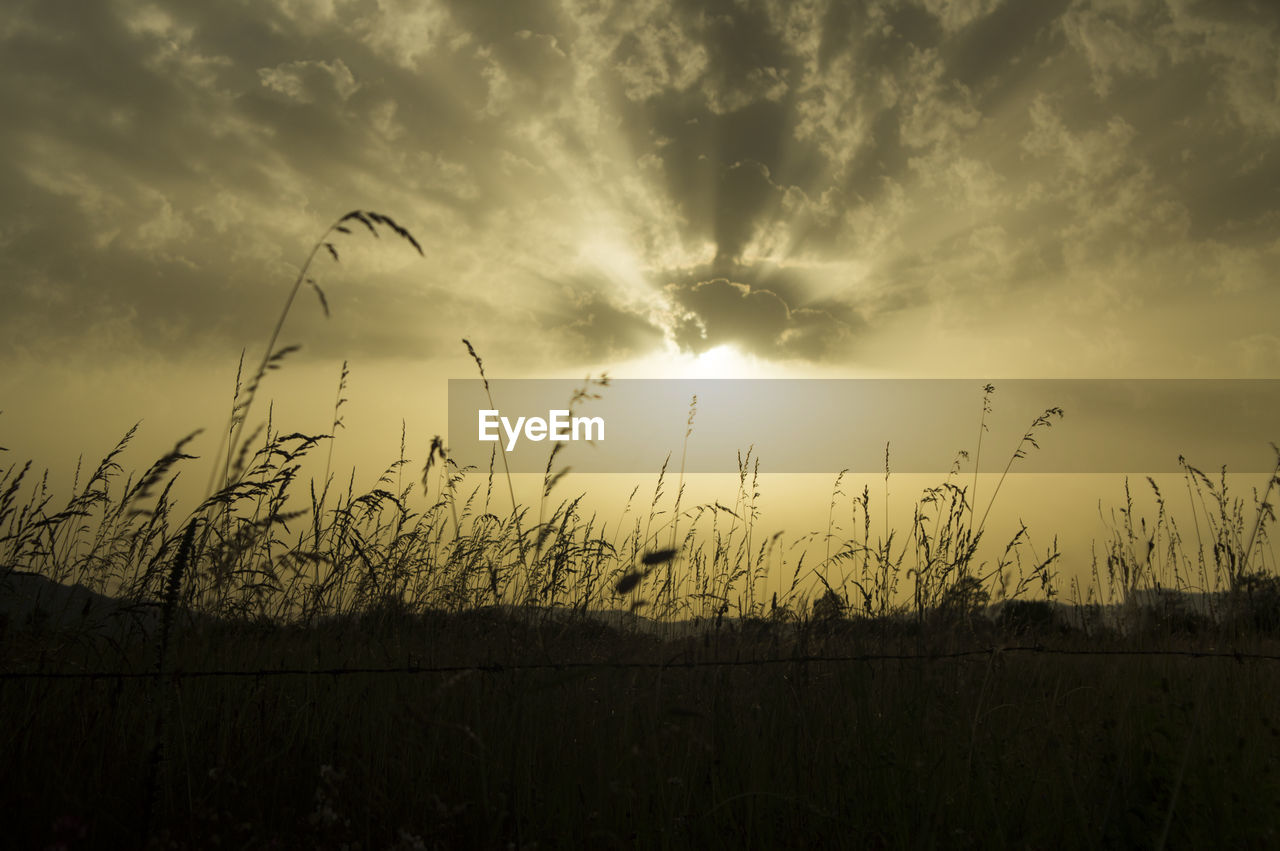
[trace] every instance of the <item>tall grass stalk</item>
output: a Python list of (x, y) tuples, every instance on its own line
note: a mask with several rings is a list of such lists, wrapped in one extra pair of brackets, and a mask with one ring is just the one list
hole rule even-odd
[(411, 245), (420, 256), (424, 256), (420, 245), (410, 232), (389, 217), (375, 212), (355, 210), (346, 214), (328, 226), (319, 239), (314, 243), (289, 290), (282, 308), (271, 331), (261, 359), (241, 396), (238, 376), (236, 394), (228, 424), (224, 458), (221, 454), (215, 459), (206, 493), (210, 495), (214, 493), (219, 466), (223, 467), (220, 488), (230, 484), (230, 460), (235, 455), (244, 427), (261, 384), (268, 371), (278, 368), (289, 354), (297, 350), (297, 346), (276, 347), (285, 323), (298, 293), (305, 283), (316, 293), (326, 317), (330, 314), (327, 298), (317, 282), (309, 273), (312, 263), (323, 248), (335, 263), (339, 262), (340, 256), (333, 239), (336, 234), (351, 235), (351, 230), (347, 223), (357, 223), (365, 227), (375, 238), (379, 237), (378, 226), (384, 226)]

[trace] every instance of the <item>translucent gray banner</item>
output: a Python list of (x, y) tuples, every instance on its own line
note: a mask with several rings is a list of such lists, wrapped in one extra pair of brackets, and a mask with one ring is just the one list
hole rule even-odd
[(1179, 457), (1209, 473), (1225, 465), (1229, 472), (1271, 472), (1277, 459), (1269, 443), (1280, 442), (1280, 379), (997, 379), (990, 394), (981, 380), (821, 379), (623, 379), (590, 390), (597, 397), (570, 402), (583, 382), (566, 379), (495, 379), (486, 388), (480, 379), (449, 380), (449, 447), (458, 464), (485, 469), (503, 454), (512, 473), (544, 472), (554, 445), (562, 446), (553, 467), (571, 466), (575, 473), (655, 473), (670, 454), (670, 469), (696, 473), (733, 473), (749, 447), (762, 473), (884, 472), (887, 463), (893, 473), (946, 473), (954, 467), (961, 449), (968, 453), (961, 470), (1001, 473), (1017, 451), (1013, 473), (1155, 473), (1180, 471)]

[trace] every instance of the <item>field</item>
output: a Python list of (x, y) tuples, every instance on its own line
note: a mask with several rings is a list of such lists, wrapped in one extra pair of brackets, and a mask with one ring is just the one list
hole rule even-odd
[[(438, 442), (423, 464), (400, 454), (368, 493), (338, 486), (323, 448), (342, 428), (342, 384), (329, 434), (286, 433), (270, 423), (244, 434), (261, 382), (291, 351), (276, 346), (287, 305), (259, 364), (236, 393), (206, 499), (186, 508), (171, 493), (189, 457), (185, 440), (138, 475), (122, 468), (132, 433), (61, 501), (27, 462), (8, 465), (0, 479), (1, 749), (7, 837), (18, 847), (536, 848), (567, 847), (1275, 847), (1280, 829), (1280, 589), (1270, 537), (1272, 488), (1245, 500), (1228, 491), (1227, 480), (1183, 464), (1193, 518), (1176, 519), (1151, 481), (1157, 512), (1148, 522), (1128, 498), (1087, 584), (1058, 589), (1056, 548), (1033, 553), (1022, 530), (998, 547), (983, 542), (986, 516), (1000, 486), (979, 503), (959, 474), (919, 494), (909, 529), (887, 529), (867, 488), (847, 495), (837, 477), (825, 534), (789, 547), (783, 535), (757, 528), (758, 477), (749, 452), (741, 461), (737, 493), (718, 503), (685, 505), (682, 470), (658, 471), (654, 488), (607, 523), (586, 510), (551, 454), (538, 502), (520, 505), (508, 475), (459, 470)], [(334, 224), (386, 229), (418, 245), (388, 217), (354, 212)], [(1052, 408), (1032, 422), (1005, 473), (1062, 413)], [(764, 575), (788, 577), (784, 593), (760, 593)]]
[[(770, 552), (750, 523), (748, 475), (736, 506), (686, 509), (692, 528), (672, 552), (658, 494), (625, 534), (607, 538), (563, 501), (542, 522), (474, 510), (481, 490), (457, 506), (453, 481), (418, 515), (410, 491), (343, 495), (327, 506), (322, 486), (287, 532), (284, 508), (294, 459), (288, 435), (267, 441), (234, 485), (181, 525), (146, 483), (181, 460), (176, 453), (120, 489), (113, 455), (62, 510), (19, 499), (21, 479), (12, 469), (4, 485), (6, 610), (1, 741), (11, 833), (21, 847), (772, 847), (819, 843), (851, 847), (1128, 847), (1273, 846), (1280, 821), (1277, 584), (1270, 575), (1237, 568), (1233, 593), (1194, 595), (1153, 570), (1166, 563), (1187, 577), (1245, 564), (1249, 527), (1240, 505), (1215, 504), (1214, 546), (1127, 561), (1132, 530), (1117, 529), (1099, 587), (1129, 589), (1128, 605), (1055, 606), (1051, 558), (1019, 571), (1016, 539), (997, 565), (977, 561), (963, 487), (925, 493), (912, 542), (824, 541), (818, 581), (782, 599), (754, 600), (749, 587)], [(710, 516), (712, 534), (694, 531), (698, 516)], [(1193, 479), (1214, 499), (1213, 481)]]
[[(145, 845), (160, 847), (779, 847), (818, 843), (852, 847), (1235, 847), (1272, 847), (1280, 820), (1280, 725), (1273, 698), (1280, 686), (1274, 639), (1236, 638), (1230, 646), (1273, 658), (1125, 655), (1138, 648), (1198, 652), (1228, 636), (1095, 638), (1060, 632), (1005, 635), (834, 620), (793, 628), (758, 621), (673, 640), (550, 616), (532, 623), (493, 609), (454, 615), (381, 614), (308, 628), (216, 623), (183, 630), (170, 647), (173, 678), (4, 680), (4, 793), (18, 847)], [(83, 642), (9, 636), (5, 669), (80, 672), (122, 667), (111, 653)], [(195, 677), (197, 671), (288, 671), (299, 673)], [(149, 647), (139, 646), (130, 671), (151, 671)], [(403, 669), (394, 673), (324, 673), (350, 668)], [(1120, 655), (1060, 655), (1005, 646)]]

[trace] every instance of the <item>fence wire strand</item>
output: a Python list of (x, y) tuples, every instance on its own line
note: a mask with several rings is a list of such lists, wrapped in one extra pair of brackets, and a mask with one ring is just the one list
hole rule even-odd
[(0, 672), (0, 681), (37, 680), (176, 680), (226, 678), (261, 678), (295, 676), (412, 675), (472, 673), (493, 674), (541, 671), (601, 670), (654, 670), (761, 667), (781, 665), (834, 664), (905, 661), (942, 661), (1013, 654), (1088, 657), (1161, 657), (1243, 662), (1280, 662), (1280, 655), (1239, 651), (1148, 649), (1080, 649), (1050, 648), (1034, 645), (1014, 645), (938, 653), (886, 653), (773, 657), (758, 659), (641, 661), (494, 662), (453, 665), (413, 665), (374, 667), (283, 668), (146, 671), (12, 671)]

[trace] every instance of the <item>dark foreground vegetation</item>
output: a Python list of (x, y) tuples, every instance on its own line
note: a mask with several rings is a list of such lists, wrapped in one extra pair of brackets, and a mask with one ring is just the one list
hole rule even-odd
[[(950, 627), (834, 620), (804, 624), (731, 623), (673, 639), (550, 615), (530, 618), (494, 609), (455, 615), (381, 614), (305, 628), (218, 623), (183, 628), (171, 643), (171, 678), (0, 680), (0, 747), (8, 836), (19, 847), (341, 848), (798, 847), (1273, 847), (1280, 839), (1280, 663), (1248, 656), (1071, 655), (1076, 651), (1165, 650), (1280, 654), (1280, 641), (1256, 636), (1084, 635), (1059, 628), (1012, 634), (985, 623)], [(5, 671), (154, 670), (150, 645), (104, 649), (99, 640), (11, 632), (5, 646)], [(193, 672), (411, 668), (404, 672), (183, 677)]]

